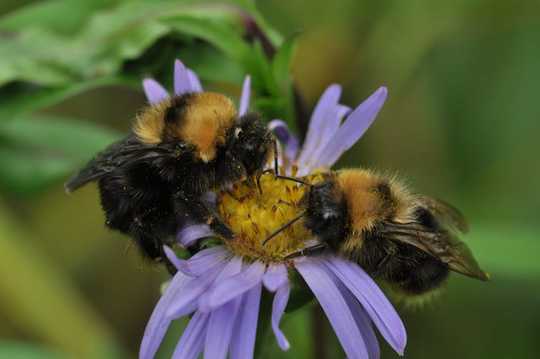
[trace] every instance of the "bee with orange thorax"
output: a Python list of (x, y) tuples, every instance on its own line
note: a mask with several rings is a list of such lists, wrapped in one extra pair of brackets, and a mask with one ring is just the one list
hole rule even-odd
[(197, 222), (206, 222), (218, 233), (227, 239), (233, 235), (212, 211), (211, 207), (201, 198), (206, 191), (221, 189), (238, 180), (256, 175), (261, 172), (273, 150), (273, 137), (257, 114), (249, 113), (239, 118), (231, 100), (220, 94), (208, 92), (184, 94), (167, 99), (146, 108), (137, 117), (131, 133), (123, 139), (113, 144), (95, 157), (78, 173), (66, 183), (66, 191), (71, 192), (92, 181), (97, 181), (99, 188), (107, 226), (131, 236), (140, 247), (144, 255), (156, 260), (164, 259), (162, 245), (173, 241), (180, 222), (188, 217)]
[(451, 270), (480, 280), (488, 280), (488, 275), (482, 271), (466, 245), (457, 239), (457, 232), (467, 232), (467, 225), (459, 211), (444, 202), (409, 192), (398, 180), (375, 174), (369, 170), (355, 169), (348, 169), (323, 174), (323, 179), (315, 183), (306, 183), (311, 187), (302, 200), (304, 212), (292, 221), (302, 218), (304, 224), (318, 240), (318, 244), (289, 256), (313, 255), (323, 249), (328, 248), (356, 262), (373, 277), (383, 280), (402, 293), (410, 295), (424, 294), (441, 286)]

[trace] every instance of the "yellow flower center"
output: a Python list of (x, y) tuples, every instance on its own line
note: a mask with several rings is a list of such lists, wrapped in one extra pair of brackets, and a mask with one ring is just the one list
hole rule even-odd
[[(283, 262), (287, 256), (305, 247), (305, 242), (312, 237), (311, 233), (303, 224), (302, 219), (289, 226), (263, 245), (264, 241), (278, 229), (302, 213), (304, 209), (300, 202), (304, 195), (309, 191), (309, 187), (289, 180), (277, 178), (271, 173), (260, 176), (260, 190), (253, 179), (235, 184), (231, 190), (221, 192), (218, 196), (218, 212), (223, 220), (235, 234), (235, 239), (225, 241), (225, 245), (235, 254), (251, 260), (260, 260), (264, 262)], [(312, 176), (303, 179), (310, 182)]]

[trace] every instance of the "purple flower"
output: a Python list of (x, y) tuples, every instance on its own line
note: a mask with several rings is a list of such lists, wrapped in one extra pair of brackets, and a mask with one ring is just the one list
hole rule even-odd
[[(159, 301), (147, 325), (140, 350), (140, 359), (153, 358), (172, 320), (193, 315), (176, 348), (173, 358), (197, 358), (202, 352), (206, 358), (253, 358), (262, 288), (274, 294), (271, 317), (271, 326), (278, 345), (283, 351), (291, 347), (279, 325), (289, 299), (292, 284), (288, 275), (289, 270), (295, 270), (302, 276), (325, 312), (348, 358), (378, 358), (380, 353), (373, 327), (377, 329), (394, 350), (402, 355), (406, 344), (406, 333), (403, 323), (388, 300), (376, 284), (357, 264), (332, 254), (297, 258), (292, 261), (270, 263), (266, 260), (245, 260), (224, 245), (203, 250), (187, 260), (178, 259), (170, 248), (164, 248), (168, 257), (178, 270)], [(300, 149), (298, 139), (291, 134), (283, 121), (274, 120), (269, 125), (285, 147), (280, 160), (290, 173), (295, 167), (299, 176), (306, 175), (317, 169), (328, 168), (361, 137), (375, 118), (386, 98), (387, 92), (383, 86), (354, 110), (338, 103), (342, 88), (333, 84), (325, 92), (314, 110), (304, 145)], [(187, 91), (200, 91), (201, 87), (195, 75), (177, 61), (175, 68), (175, 93), (180, 94)], [(190, 224), (178, 232), (178, 241), (186, 246), (213, 234), (209, 227), (203, 224)], [(153, 80), (145, 80), (144, 86), (149, 102), (159, 101), (168, 96), (165, 90)], [(245, 113), (249, 102), (249, 78), (246, 79), (241, 98), (240, 113)]]
[[(174, 95), (178, 96), (186, 93), (199, 92), (203, 91), (199, 78), (192, 70), (184, 66), (180, 60), (176, 60), (174, 66)], [(166, 99), (170, 96), (166, 89), (154, 79), (148, 78), (143, 81), (143, 88), (146, 96), (150, 104), (156, 104)], [(241, 116), (246, 113), (249, 105), (250, 87), (250, 77), (246, 76), (243, 86), (239, 108), (239, 115)]]

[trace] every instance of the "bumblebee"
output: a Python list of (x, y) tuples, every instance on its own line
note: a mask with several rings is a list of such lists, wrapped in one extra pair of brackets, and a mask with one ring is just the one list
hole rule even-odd
[(179, 224), (188, 220), (208, 223), (215, 232), (226, 238), (231, 238), (232, 234), (203, 199), (206, 192), (221, 189), (238, 180), (254, 176), (262, 171), (273, 148), (274, 138), (257, 114), (251, 113), (239, 117), (231, 100), (223, 95), (210, 92), (181, 94), (150, 106), (139, 113), (132, 129), (125, 138), (111, 145), (93, 159), (65, 185), (67, 192), (72, 192), (90, 182), (97, 181), (107, 226), (132, 237), (146, 257), (159, 261), (164, 258), (162, 244), (173, 243)]
[[(444, 283), (451, 271), (484, 281), (489, 279), (488, 274), (481, 270), (468, 247), (457, 238), (457, 234), (467, 232), (467, 223), (459, 211), (445, 202), (421, 195), (411, 193), (396, 179), (378, 175), (370, 171), (361, 169), (349, 169), (325, 173), (320, 181), (316, 183), (303, 182), (311, 187), (301, 201), (304, 212), (285, 225), (287, 226), (303, 218), (303, 225), (308, 228), (318, 240), (317, 244), (289, 256), (314, 255), (327, 247), (357, 263), (372, 276), (389, 284), (399, 292), (408, 295), (421, 295), (436, 289)], [(278, 233), (277, 230), (269, 239)]]

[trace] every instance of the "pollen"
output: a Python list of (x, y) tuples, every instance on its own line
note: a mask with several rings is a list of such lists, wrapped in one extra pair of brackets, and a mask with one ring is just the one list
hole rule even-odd
[[(250, 260), (257, 260), (269, 263), (286, 261), (286, 257), (304, 248), (308, 240), (312, 237), (311, 232), (304, 226), (302, 218), (289, 226), (266, 243), (262, 243), (277, 230), (290, 221), (303, 213), (304, 209), (301, 202), (310, 187), (286, 179), (276, 178), (273, 173), (262, 174), (259, 180), (259, 185), (252, 179), (237, 183), (230, 190), (221, 192), (218, 196), (218, 212), (223, 220), (235, 234), (235, 239), (225, 241), (225, 245), (235, 254)], [(309, 182), (313, 178), (304, 178)]]

